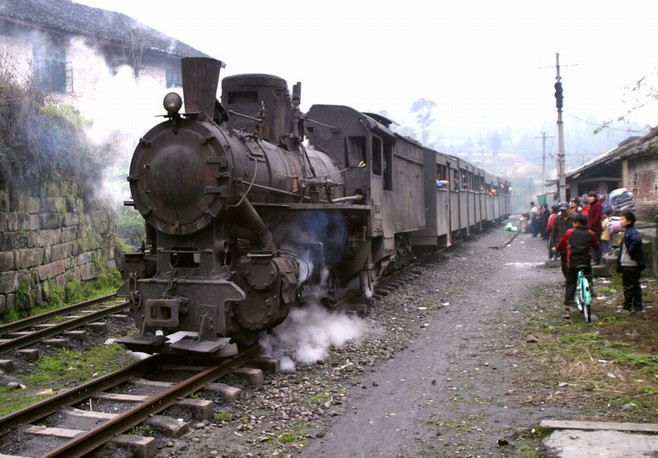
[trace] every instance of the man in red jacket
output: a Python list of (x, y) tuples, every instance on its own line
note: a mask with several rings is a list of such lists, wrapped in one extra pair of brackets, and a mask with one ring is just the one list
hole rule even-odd
[[(600, 245), (602, 230), (602, 218), (603, 214), (602, 203), (598, 197), (596, 191), (588, 191), (589, 208), (587, 215), (587, 228), (594, 232)], [(599, 247), (598, 249), (593, 252), (593, 265), (600, 265), (602, 258), (602, 253)]]
[(573, 228), (569, 229), (560, 239), (556, 248), (558, 252), (566, 250), (567, 272), (564, 306), (565, 306), (564, 318), (570, 318), (571, 307), (573, 304), (577, 280), (578, 270), (582, 269), (583, 273), (588, 279), (590, 286), (590, 292), (594, 297), (592, 272), (591, 263), (591, 250), (595, 251), (599, 249), (599, 243), (594, 232), (587, 228), (587, 216), (578, 213), (573, 219)]

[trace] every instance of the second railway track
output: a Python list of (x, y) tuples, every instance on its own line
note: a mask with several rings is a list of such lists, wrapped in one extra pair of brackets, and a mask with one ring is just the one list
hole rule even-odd
[(128, 305), (124, 300), (119, 303), (110, 302), (116, 295), (108, 295), (92, 300), (83, 302), (26, 318), (8, 324), (0, 325), (0, 355), (36, 344), (44, 340), (64, 333), (121, 312), (127, 309)]
[[(176, 358), (169, 355), (156, 355), (72, 389), (9, 415), (0, 418), (0, 453), (9, 456), (53, 457), (60, 456), (84, 456), (114, 439), (115, 446), (132, 448), (136, 456), (155, 456), (155, 444), (153, 439), (122, 435), (132, 428), (148, 420), (158, 428), (173, 429), (177, 420), (156, 416), (177, 403), (192, 410), (190, 417), (202, 420), (212, 416), (212, 401), (185, 398), (203, 389), (222, 390), (215, 382), (258, 356), (260, 350), (255, 345), (235, 356), (210, 365), (200, 363), (196, 365), (187, 358)], [(241, 373), (251, 378), (251, 383), (258, 383), (258, 375), (248, 371)]]

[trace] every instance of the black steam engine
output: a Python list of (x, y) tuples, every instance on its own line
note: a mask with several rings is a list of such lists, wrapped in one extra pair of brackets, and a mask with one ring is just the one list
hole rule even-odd
[[(291, 100), (285, 80), (269, 75), (243, 75), (223, 79), (221, 105), (215, 98), (221, 63), (215, 60), (192, 58), (182, 60), (185, 113), (181, 114), (182, 100), (175, 92), (164, 97), (165, 119), (141, 138), (132, 158), (128, 179), (134, 204), (146, 221), (147, 242), (141, 253), (127, 255), (124, 270), (125, 284), (119, 294), (129, 297), (140, 334), (120, 340), (129, 348), (148, 352), (179, 351), (221, 356), (236, 352), (236, 344), (253, 342), (260, 331), (271, 329), (284, 320), (292, 305), (321, 290), (324, 303), (331, 305), (338, 287), (340, 266), (349, 258), (344, 249), (349, 243), (349, 226), (358, 227), (359, 236), (367, 222), (363, 194), (345, 196), (344, 175), (330, 155), (303, 146), (301, 114), (298, 109), (300, 84), (296, 86)], [(173, 331), (188, 331), (184, 338), (170, 343), (167, 334)]]
[(221, 62), (205, 58), (182, 59), (183, 101), (177, 93), (166, 94), (164, 120), (141, 138), (133, 155), (128, 178), (134, 205), (146, 222), (146, 242), (140, 252), (125, 256), (124, 285), (118, 294), (129, 298), (139, 333), (119, 340), (130, 349), (149, 352), (176, 352), (219, 357), (236, 353), (238, 345), (254, 343), (260, 332), (271, 330), (286, 318), (291, 308), (314, 300), (331, 308), (345, 291), (358, 290), (368, 298), (384, 272), (412, 259), (412, 248), (445, 246), (509, 214), (509, 184), (455, 157), (441, 154), (389, 130), (390, 121), (379, 115), (362, 113), (345, 106), (315, 105), (305, 114), (299, 110), (301, 86), (298, 82), (290, 95), (285, 81), (275, 76), (260, 74), (230, 76), (222, 80), (221, 104), (216, 98)]

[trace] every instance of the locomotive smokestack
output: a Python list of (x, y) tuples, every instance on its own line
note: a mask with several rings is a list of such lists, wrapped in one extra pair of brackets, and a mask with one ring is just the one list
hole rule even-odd
[(218, 87), (220, 70), (222, 66), (222, 62), (216, 59), (208, 58), (189, 57), (181, 59), (181, 66), (183, 85), (183, 90), (186, 113), (198, 113), (203, 112), (208, 119), (213, 119), (217, 91)]

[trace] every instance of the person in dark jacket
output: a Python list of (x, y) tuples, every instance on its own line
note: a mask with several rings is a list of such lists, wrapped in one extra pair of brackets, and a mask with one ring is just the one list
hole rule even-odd
[(550, 237), (547, 231), (548, 221), (550, 216), (550, 212), (547, 204), (544, 204), (543, 207), (541, 218), (539, 225), (539, 231), (542, 239), (546, 240)]
[(564, 304), (565, 308), (563, 315), (564, 318), (570, 318), (576, 287), (578, 271), (580, 269), (589, 281), (591, 294), (594, 298), (592, 270), (591, 265), (592, 256), (590, 251), (599, 249), (599, 243), (595, 233), (587, 228), (587, 216), (580, 214), (576, 214), (573, 219), (573, 228), (569, 229), (560, 239), (556, 248), (560, 252), (566, 250), (567, 273)]
[(558, 216), (555, 218), (552, 229), (552, 236), (555, 244), (556, 244), (555, 248), (556, 255), (559, 255), (561, 263), (561, 270), (566, 281), (568, 271), (566, 253), (566, 251), (563, 252), (557, 249), (557, 243), (561, 238), (572, 226), (572, 218), (569, 209), (569, 205), (565, 202), (561, 202), (558, 207), (559, 211)]
[(622, 279), (624, 295), (623, 311), (627, 311), (631, 313), (640, 313), (644, 318), (644, 311), (642, 301), (642, 293), (640, 283), (640, 278), (642, 270), (646, 267), (643, 256), (641, 235), (634, 225), (636, 218), (635, 214), (629, 210), (621, 214), (621, 224), (624, 229), (624, 234), (622, 243), (620, 247), (617, 266), (622, 275)]
[[(588, 194), (589, 206), (589, 210), (587, 214), (587, 228), (591, 230), (595, 233), (600, 244), (601, 240), (602, 228), (601, 224), (603, 215), (602, 202), (598, 197), (596, 191), (589, 191)], [(593, 264), (598, 266), (601, 262), (602, 256), (602, 251), (599, 249), (593, 253)]]

